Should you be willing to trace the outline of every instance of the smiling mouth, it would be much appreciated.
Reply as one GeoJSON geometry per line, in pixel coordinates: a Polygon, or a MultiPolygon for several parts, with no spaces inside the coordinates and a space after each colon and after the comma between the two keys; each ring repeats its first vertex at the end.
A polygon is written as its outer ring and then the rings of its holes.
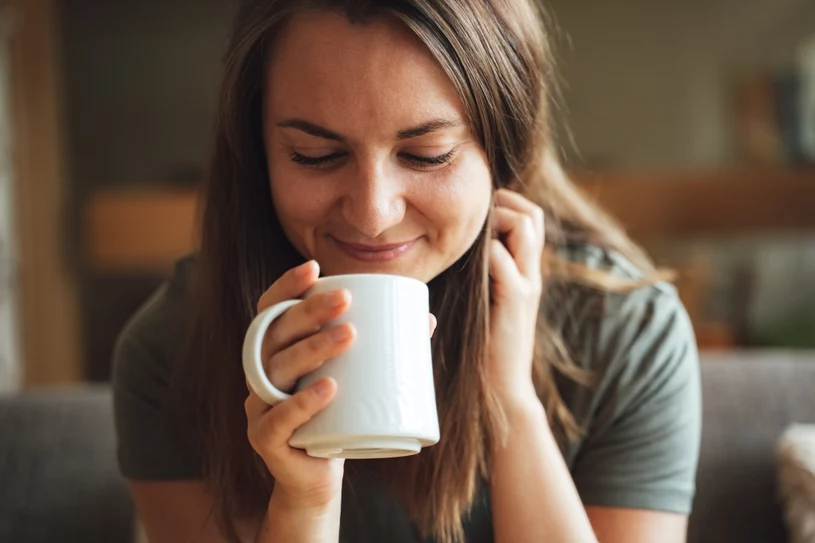
{"type": "Polygon", "coordinates": [[[357,260],[364,262],[386,262],[397,259],[405,254],[412,248],[419,238],[403,242],[384,245],[372,245],[347,243],[332,237],[331,238],[339,249],[349,256],[357,260]]]}

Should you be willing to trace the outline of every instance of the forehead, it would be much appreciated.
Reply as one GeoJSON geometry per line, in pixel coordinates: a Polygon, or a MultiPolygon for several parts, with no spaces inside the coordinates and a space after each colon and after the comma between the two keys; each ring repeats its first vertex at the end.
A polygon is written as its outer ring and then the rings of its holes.
{"type": "MultiPolygon", "coordinates": [[[[296,13],[288,22],[275,43],[268,63],[265,102],[267,114],[274,116],[301,117],[319,122],[340,124],[336,129],[351,130],[346,124],[356,124],[360,131],[388,125],[409,126],[422,118],[443,116],[463,119],[462,107],[454,87],[444,71],[428,49],[404,24],[393,18],[378,18],[364,24],[353,24],[341,14],[318,11],[296,13]]],[[[389,132],[395,127],[387,126],[389,132]]]]}

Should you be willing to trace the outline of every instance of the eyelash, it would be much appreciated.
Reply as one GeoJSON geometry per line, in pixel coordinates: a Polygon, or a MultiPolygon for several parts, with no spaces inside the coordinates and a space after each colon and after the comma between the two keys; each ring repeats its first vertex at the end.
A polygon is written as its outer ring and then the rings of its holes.
{"type": "MultiPolygon", "coordinates": [[[[343,156],[343,153],[335,153],[320,157],[309,157],[293,151],[290,155],[290,159],[294,162],[305,166],[318,168],[327,166],[331,162],[343,156]]],[[[438,166],[450,163],[455,153],[454,149],[442,155],[431,157],[421,157],[413,155],[402,155],[409,161],[421,167],[429,168],[434,166],[438,166]]]]}

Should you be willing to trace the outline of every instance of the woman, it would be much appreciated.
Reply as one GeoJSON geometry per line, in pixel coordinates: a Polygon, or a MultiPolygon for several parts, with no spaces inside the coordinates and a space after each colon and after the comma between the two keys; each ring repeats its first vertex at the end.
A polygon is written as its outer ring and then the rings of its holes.
{"type": "MultiPolygon", "coordinates": [[[[667,542],[683,540],[692,498],[700,426],[697,356],[691,328],[673,289],[658,280],[655,270],[617,226],[579,196],[556,162],[550,119],[553,73],[545,25],[532,0],[313,0],[249,0],[242,2],[226,60],[210,182],[204,196],[201,254],[178,265],[174,278],[136,315],[119,339],[114,365],[120,464],[152,541],[363,542],[544,541],[667,542]],[[293,431],[332,401],[337,384],[324,379],[272,409],[247,390],[239,358],[244,331],[255,313],[283,299],[300,296],[319,276],[359,272],[403,274],[430,284],[435,375],[442,439],[416,456],[375,462],[314,459],[286,444],[293,431]]],[[[320,329],[354,303],[345,292],[315,296],[288,312],[267,334],[268,374],[277,387],[290,390],[298,378],[349,347],[355,339],[352,326],[320,329]]]]}

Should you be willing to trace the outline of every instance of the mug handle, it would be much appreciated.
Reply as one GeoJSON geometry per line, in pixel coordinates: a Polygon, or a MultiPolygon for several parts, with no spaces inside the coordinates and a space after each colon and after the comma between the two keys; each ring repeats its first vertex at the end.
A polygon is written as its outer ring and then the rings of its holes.
{"type": "Polygon", "coordinates": [[[288,300],[274,305],[260,312],[253,320],[248,329],[244,340],[242,358],[244,372],[250,387],[258,396],[262,400],[269,405],[273,406],[291,397],[291,395],[281,391],[274,386],[269,379],[263,366],[262,355],[262,347],[265,334],[272,322],[293,306],[301,302],[303,300],[288,300]]]}

